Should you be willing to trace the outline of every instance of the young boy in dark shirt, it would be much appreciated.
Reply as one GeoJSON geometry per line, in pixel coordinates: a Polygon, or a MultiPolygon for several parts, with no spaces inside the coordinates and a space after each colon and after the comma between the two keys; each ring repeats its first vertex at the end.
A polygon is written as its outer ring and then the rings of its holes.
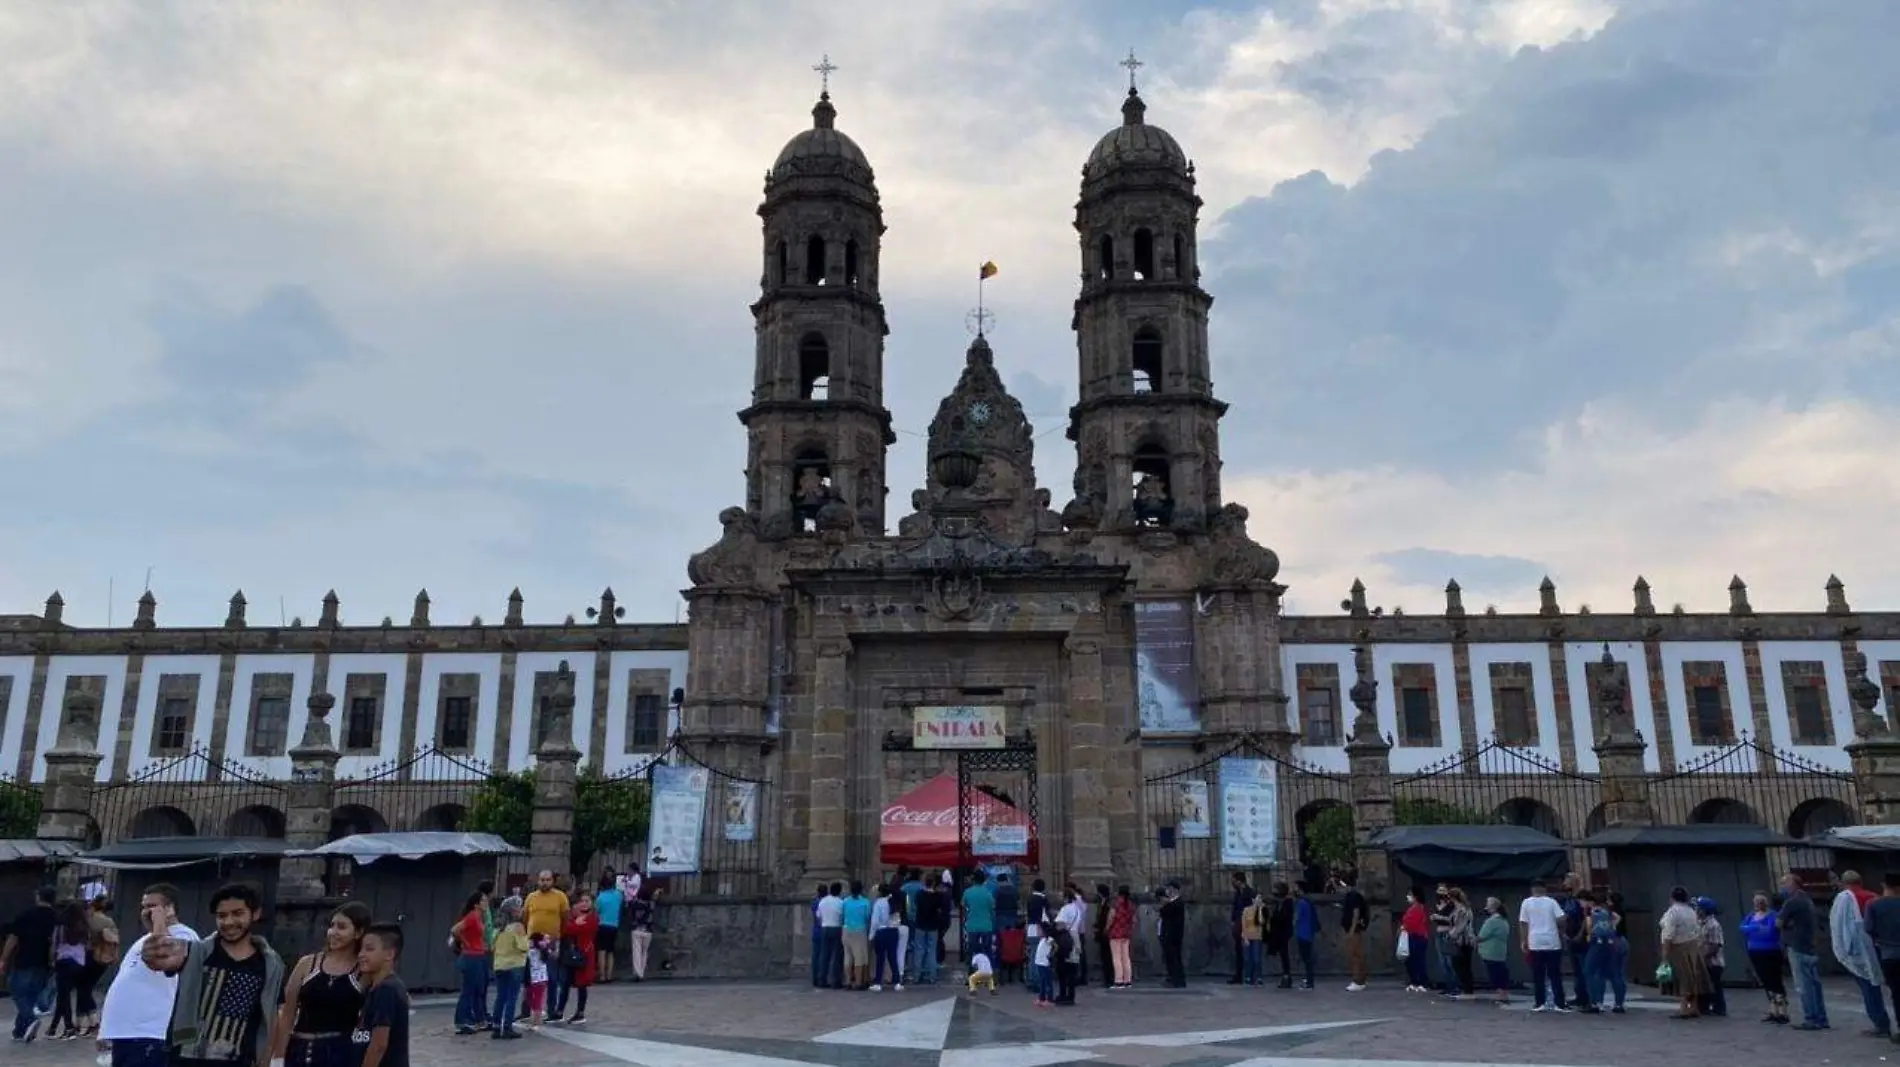
{"type": "Polygon", "coordinates": [[[394,924],[373,924],[366,931],[359,954],[360,977],[369,987],[352,1041],[359,1054],[359,1067],[409,1067],[410,1000],[405,987],[394,973],[402,951],[403,937],[401,928],[394,924]]]}

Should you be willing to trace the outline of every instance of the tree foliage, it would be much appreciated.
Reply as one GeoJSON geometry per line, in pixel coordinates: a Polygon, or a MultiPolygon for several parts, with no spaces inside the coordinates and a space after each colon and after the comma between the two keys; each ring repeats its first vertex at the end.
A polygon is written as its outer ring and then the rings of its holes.
{"type": "MultiPolygon", "coordinates": [[[[1330,866],[1350,866],[1356,857],[1355,829],[1351,805],[1340,804],[1326,807],[1306,825],[1305,836],[1308,849],[1314,861],[1330,866]]],[[[1481,811],[1449,802],[1428,798],[1403,797],[1393,800],[1394,824],[1400,826],[1463,825],[1488,825],[1497,821],[1481,811]]]]}
{"type": "MultiPolygon", "coordinates": [[[[577,779],[569,873],[584,872],[594,857],[604,851],[632,848],[646,840],[650,815],[649,782],[643,777],[606,777],[595,771],[584,772],[577,779]]],[[[519,848],[531,848],[535,790],[535,772],[531,770],[493,776],[471,797],[463,827],[468,831],[493,833],[519,848]]]]}
{"type": "Polygon", "coordinates": [[[0,780],[0,839],[32,839],[37,836],[42,797],[39,790],[20,787],[9,781],[0,780]]]}

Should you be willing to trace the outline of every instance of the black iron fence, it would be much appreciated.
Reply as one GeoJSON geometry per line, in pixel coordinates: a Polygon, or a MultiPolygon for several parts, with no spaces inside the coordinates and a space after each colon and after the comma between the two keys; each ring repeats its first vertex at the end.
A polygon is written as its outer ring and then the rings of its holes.
{"type": "Polygon", "coordinates": [[[1413,774],[1395,779],[1392,788],[1395,825],[1513,825],[1531,828],[1569,842],[1581,841],[1601,823],[1602,786],[1599,777],[1565,770],[1556,762],[1536,751],[1508,746],[1490,738],[1477,748],[1454,754],[1413,774]]]}
{"type": "Polygon", "coordinates": [[[676,738],[652,762],[608,776],[584,775],[577,784],[574,824],[577,868],[588,872],[603,866],[624,867],[634,863],[671,897],[759,895],[772,891],[770,859],[777,822],[777,795],[772,781],[713,765],[676,738]],[[681,855],[693,848],[696,822],[696,856],[681,855]]]}
{"type": "Polygon", "coordinates": [[[287,799],[283,787],[244,766],[226,759],[217,759],[203,746],[196,745],[181,755],[161,759],[126,779],[99,785],[91,792],[91,813],[103,845],[123,840],[177,837],[284,838],[287,799]]]}
{"type": "Polygon", "coordinates": [[[1176,881],[1205,891],[1217,889],[1231,870],[1249,871],[1255,885],[1292,878],[1324,886],[1326,870],[1336,864],[1314,840],[1325,822],[1345,816],[1345,836],[1350,840],[1350,786],[1348,776],[1279,756],[1251,737],[1240,737],[1211,752],[1203,748],[1189,764],[1143,780],[1144,860],[1154,882],[1176,881]],[[1223,767],[1232,773],[1232,780],[1223,781],[1223,767]]]}
{"type": "Polygon", "coordinates": [[[427,746],[406,759],[386,761],[357,776],[336,782],[329,838],[333,840],[356,833],[376,833],[392,831],[457,831],[465,828],[470,806],[480,792],[499,777],[484,760],[427,746]]]}
{"type": "Polygon", "coordinates": [[[1860,822],[1856,781],[1851,773],[1833,770],[1744,734],[1735,743],[1690,761],[1651,781],[1651,799],[1658,823],[1671,825],[1722,824],[1761,825],[1799,840],[1832,828],[1860,822]]]}

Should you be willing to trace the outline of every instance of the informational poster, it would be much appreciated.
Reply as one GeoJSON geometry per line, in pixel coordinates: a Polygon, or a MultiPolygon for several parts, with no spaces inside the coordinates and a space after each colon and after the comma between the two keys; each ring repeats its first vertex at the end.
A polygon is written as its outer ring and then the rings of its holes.
{"type": "Polygon", "coordinates": [[[1140,727],[1143,734],[1178,734],[1199,732],[1198,704],[1199,696],[1194,651],[1194,614],[1190,600],[1145,600],[1135,602],[1135,636],[1140,727]]]}
{"type": "Polygon", "coordinates": [[[971,827],[971,852],[973,856],[984,857],[1006,856],[1013,857],[1028,856],[1029,833],[1027,825],[1013,824],[985,823],[971,827]]]}
{"type": "Polygon", "coordinates": [[[1219,780],[1221,799],[1221,864],[1230,867],[1257,867],[1274,865],[1277,861],[1278,831],[1277,792],[1277,765],[1271,760],[1229,757],[1219,760],[1219,780]]]}
{"type": "Polygon", "coordinates": [[[1007,742],[1006,730],[1007,710],[1000,706],[954,706],[950,707],[918,707],[913,710],[913,749],[979,749],[1004,747],[1007,742]]]}
{"type": "Polygon", "coordinates": [[[1175,824],[1177,837],[1185,839],[1206,839],[1212,836],[1211,813],[1209,803],[1209,787],[1205,781],[1194,780],[1178,783],[1176,798],[1175,824]]]}
{"type": "Polygon", "coordinates": [[[710,774],[704,768],[660,764],[652,768],[651,812],[646,870],[649,875],[692,873],[699,871],[701,842],[710,774]]]}
{"type": "Polygon", "coordinates": [[[723,783],[725,796],[724,827],[723,838],[730,842],[751,842],[757,839],[758,803],[758,784],[753,782],[728,780],[723,783]]]}

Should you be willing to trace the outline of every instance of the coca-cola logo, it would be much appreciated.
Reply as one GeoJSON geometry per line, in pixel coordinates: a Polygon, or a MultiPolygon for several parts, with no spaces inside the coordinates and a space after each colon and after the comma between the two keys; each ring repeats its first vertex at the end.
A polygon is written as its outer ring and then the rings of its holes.
{"type": "MultiPolygon", "coordinates": [[[[959,823],[959,813],[957,809],[944,809],[930,810],[910,808],[900,803],[892,805],[882,812],[881,823],[886,826],[941,827],[956,827],[959,823]]],[[[987,825],[989,813],[982,807],[972,807],[968,813],[972,827],[987,825]]]]}

